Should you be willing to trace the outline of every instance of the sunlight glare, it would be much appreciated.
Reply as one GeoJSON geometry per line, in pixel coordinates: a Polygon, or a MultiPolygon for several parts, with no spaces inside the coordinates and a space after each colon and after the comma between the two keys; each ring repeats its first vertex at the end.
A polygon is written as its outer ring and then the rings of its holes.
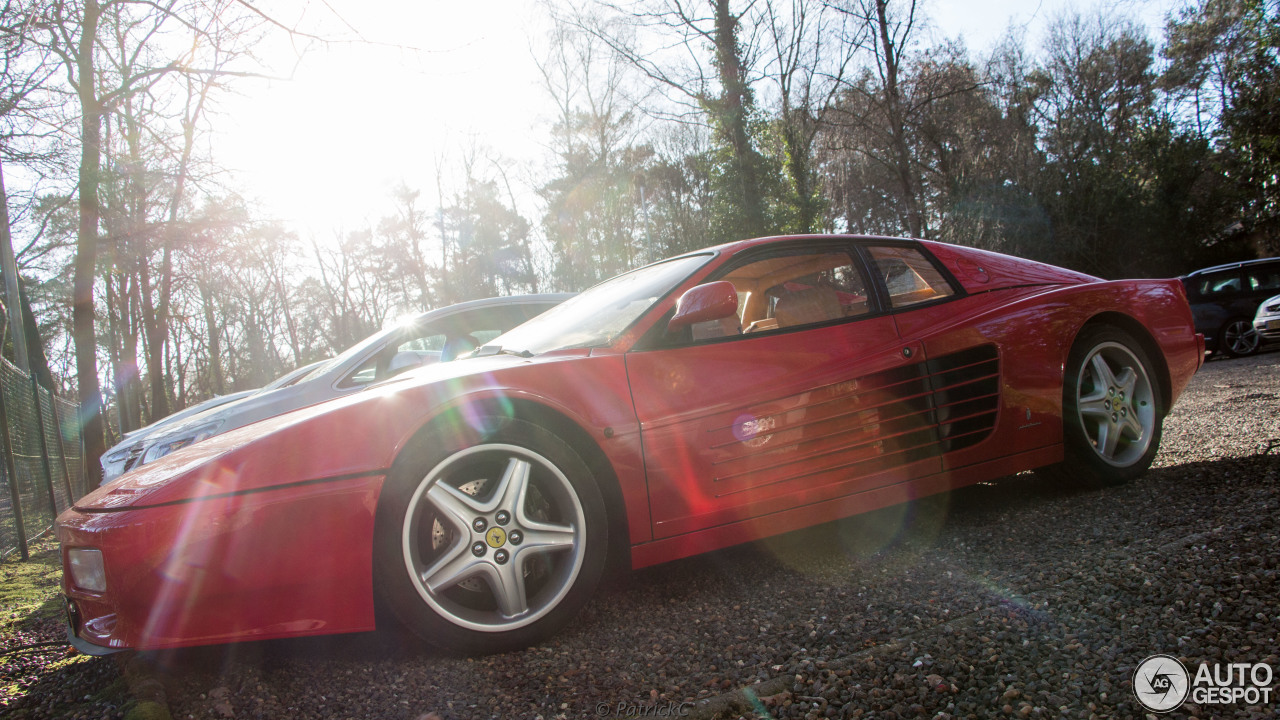
{"type": "MultiPolygon", "coordinates": [[[[335,43],[308,51],[289,80],[246,81],[237,86],[243,94],[225,101],[219,126],[226,128],[215,149],[218,158],[233,170],[247,197],[257,200],[268,214],[308,237],[324,238],[367,226],[389,211],[391,190],[402,182],[422,192],[428,208],[436,205],[436,165],[443,164],[444,193],[449,194],[462,182],[455,169],[466,151],[488,149],[518,161],[535,161],[540,151],[542,92],[530,47],[545,35],[537,29],[545,21],[533,4],[487,0],[478,2],[330,3],[343,20],[358,30],[367,43],[335,43]]],[[[274,73],[290,74],[292,57],[280,47],[271,52],[274,73]]]]}

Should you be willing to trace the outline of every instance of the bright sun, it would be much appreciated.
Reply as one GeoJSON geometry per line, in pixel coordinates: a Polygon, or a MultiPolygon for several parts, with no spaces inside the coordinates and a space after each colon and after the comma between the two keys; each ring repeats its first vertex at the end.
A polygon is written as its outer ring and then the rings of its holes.
{"type": "Polygon", "coordinates": [[[422,191],[429,207],[435,205],[437,166],[441,165],[446,194],[460,181],[454,172],[467,149],[489,149],[516,161],[537,161],[545,120],[538,109],[546,106],[530,45],[546,35],[537,29],[547,21],[536,5],[497,0],[469,2],[329,3],[367,41],[334,43],[309,50],[294,71],[291,56],[283,47],[272,52],[273,72],[293,75],[291,80],[245,81],[238,86],[243,95],[227,99],[222,105],[214,151],[218,160],[236,171],[234,185],[289,227],[322,240],[338,231],[362,228],[387,211],[391,189],[401,182],[422,191]]]}

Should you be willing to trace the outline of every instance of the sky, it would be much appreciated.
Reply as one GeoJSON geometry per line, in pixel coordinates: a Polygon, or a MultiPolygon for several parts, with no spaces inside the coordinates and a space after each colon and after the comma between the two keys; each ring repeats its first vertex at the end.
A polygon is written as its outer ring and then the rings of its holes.
{"type": "MultiPolygon", "coordinates": [[[[523,176],[546,161],[551,112],[535,63],[551,24],[542,5],[534,0],[410,0],[398,3],[360,0],[298,0],[310,20],[320,19],[337,34],[363,37],[364,43],[337,43],[309,50],[295,67],[291,53],[265,47],[263,55],[286,80],[248,80],[237,85],[238,95],[221,102],[212,151],[216,160],[235,172],[228,184],[239,189],[265,215],[322,242],[340,232],[364,228],[389,211],[391,190],[401,183],[423,192],[423,207],[435,208],[437,167],[442,167],[447,192],[460,159],[470,151],[502,159],[483,170],[502,170],[527,199],[530,178],[523,176]]],[[[973,54],[985,52],[1012,27],[1024,31],[1029,47],[1036,48],[1047,22],[1070,7],[1091,8],[1087,0],[920,0],[935,37],[962,37],[973,54]]],[[[1107,6],[1145,22],[1156,37],[1177,0],[1113,0],[1107,6]]]]}
{"type": "Polygon", "coordinates": [[[423,191],[429,208],[435,207],[436,165],[455,165],[468,148],[492,148],[515,161],[540,157],[546,128],[545,104],[530,43],[539,41],[549,23],[535,3],[495,0],[450,1],[426,0],[392,4],[329,0],[329,4],[370,43],[343,43],[306,52],[297,67],[276,68],[292,77],[282,81],[249,81],[238,85],[241,95],[223,103],[213,150],[220,163],[237,171],[236,187],[291,227],[332,234],[333,228],[356,229],[385,213],[392,188],[401,183],[423,191]]]}

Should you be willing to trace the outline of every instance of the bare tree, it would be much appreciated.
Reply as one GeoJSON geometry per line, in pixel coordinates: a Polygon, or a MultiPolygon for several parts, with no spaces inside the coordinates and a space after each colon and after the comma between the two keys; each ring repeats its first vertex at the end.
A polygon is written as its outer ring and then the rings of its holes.
{"type": "Polygon", "coordinates": [[[913,237],[925,237],[928,233],[920,190],[921,186],[917,165],[913,157],[910,121],[913,108],[903,84],[905,63],[914,42],[918,21],[916,0],[908,0],[890,10],[890,0],[857,0],[853,2],[830,5],[863,25],[874,40],[871,46],[874,62],[871,73],[864,73],[858,81],[850,85],[850,94],[856,96],[845,108],[848,118],[860,131],[882,136],[885,154],[874,159],[892,175],[897,187],[896,195],[904,229],[913,237]]]}
{"type": "Polygon", "coordinates": [[[538,63],[548,95],[556,105],[558,117],[551,130],[556,174],[538,189],[548,206],[543,224],[555,256],[554,275],[562,287],[581,289],[634,266],[638,251],[641,194],[642,155],[635,146],[640,129],[634,101],[626,95],[629,65],[595,36],[562,21],[556,25],[549,55],[538,63]]]}
{"type": "Polygon", "coordinates": [[[433,281],[438,279],[440,269],[430,262],[427,258],[430,223],[429,215],[420,204],[420,192],[401,184],[392,190],[394,205],[393,214],[382,219],[378,224],[377,233],[378,246],[389,271],[388,278],[396,287],[397,297],[393,302],[405,312],[419,311],[434,306],[435,292],[432,287],[433,281]]]}
{"type": "Polygon", "coordinates": [[[777,95],[777,119],[785,153],[783,164],[791,186],[794,214],[790,230],[805,233],[817,231],[825,203],[818,190],[813,148],[825,113],[834,102],[859,52],[865,48],[867,32],[866,24],[852,22],[848,13],[834,11],[829,4],[815,0],[766,0],[763,20],[765,33],[764,77],[777,95]]]}
{"type": "MultiPolygon", "coordinates": [[[[77,384],[84,422],[87,467],[95,474],[103,446],[102,399],[99,385],[94,295],[98,267],[102,211],[101,195],[104,119],[127,101],[148,94],[169,77],[195,74],[216,77],[247,74],[241,70],[203,66],[205,47],[226,49],[236,42],[253,43],[253,28],[266,24],[283,27],[252,6],[235,0],[71,0],[51,3],[29,27],[61,58],[66,81],[76,94],[80,129],[80,157],[77,188],[79,223],[73,268],[72,333],[76,349],[77,384]],[[172,42],[178,34],[192,38],[188,44],[172,42]]],[[[160,301],[145,318],[148,354],[153,363],[160,360],[167,332],[168,272],[162,259],[158,287],[160,301]]],[[[152,389],[162,408],[166,404],[161,366],[151,365],[152,389]]],[[[181,172],[172,197],[175,207],[181,202],[185,175],[181,172]]]]}
{"type": "Polygon", "coordinates": [[[722,191],[717,197],[724,205],[716,221],[724,239],[765,234],[772,226],[765,209],[771,177],[751,133],[756,106],[752,74],[759,61],[759,13],[752,15],[753,2],[735,3],[731,0],[710,0],[687,4],[679,0],[636,0],[626,5],[600,1],[605,16],[575,16],[569,21],[597,37],[668,93],[674,104],[671,112],[658,111],[659,116],[709,124],[726,150],[727,160],[715,175],[722,191]]]}
{"type": "Polygon", "coordinates": [[[7,0],[0,7],[0,237],[4,248],[6,315],[5,332],[11,336],[15,359],[20,367],[30,366],[40,383],[52,390],[55,386],[44,351],[33,323],[26,322],[25,318],[33,318],[29,305],[28,293],[23,290],[15,258],[10,210],[11,200],[4,181],[5,165],[15,162],[31,168],[50,165],[60,154],[48,121],[49,112],[57,107],[59,93],[49,90],[49,79],[56,70],[56,61],[46,49],[31,41],[26,28],[41,7],[34,3],[17,3],[7,0]]]}

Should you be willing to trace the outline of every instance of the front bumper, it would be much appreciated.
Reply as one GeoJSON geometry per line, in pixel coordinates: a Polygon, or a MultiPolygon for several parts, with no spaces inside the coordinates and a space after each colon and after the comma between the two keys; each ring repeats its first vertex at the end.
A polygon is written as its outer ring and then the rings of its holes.
{"type": "Polygon", "coordinates": [[[92,656],[103,656],[120,652],[126,649],[122,647],[114,648],[93,644],[79,637],[78,630],[81,625],[80,612],[74,600],[63,594],[65,617],[67,624],[66,630],[68,642],[80,653],[92,656]]]}
{"type": "Polygon", "coordinates": [[[370,475],[227,495],[164,505],[111,511],[69,509],[58,518],[56,530],[62,549],[69,640],[84,653],[103,654],[126,649],[155,649],[305,635],[362,631],[374,628],[371,557],[374,516],[383,475],[370,475]],[[97,548],[104,554],[106,591],[93,592],[74,586],[67,551],[77,547],[97,548]]]}
{"type": "Polygon", "coordinates": [[[1280,340],[1280,317],[1274,317],[1254,321],[1254,327],[1261,338],[1265,340],[1280,340]]]}

